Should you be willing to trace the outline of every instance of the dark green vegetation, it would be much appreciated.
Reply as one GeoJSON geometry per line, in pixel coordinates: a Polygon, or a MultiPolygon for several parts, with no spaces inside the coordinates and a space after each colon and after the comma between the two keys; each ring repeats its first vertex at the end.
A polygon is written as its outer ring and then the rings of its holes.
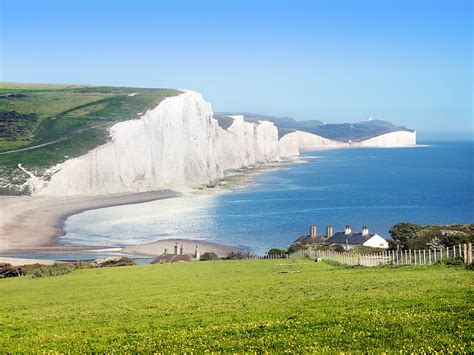
{"type": "Polygon", "coordinates": [[[10,140],[14,140],[18,137],[20,137],[31,133],[32,129],[36,122],[37,122],[38,118],[36,113],[23,114],[15,111],[0,111],[0,139],[10,140]]]}
{"type": "Polygon", "coordinates": [[[172,352],[215,350],[231,352],[254,351],[377,351],[432,352],[436,350],[447,352],[472,352],[472,271],[448,266],[384,268],[343,267],[333,263],[315,263],[309,260],[277,259],[270,260],[218,261],[78,270],[66,275],[33,279],[26,277],[0,280],[0,349],[5,352],[100,352],[107,351],[126,352],[149,351],[172,352]]]}
{"type": "Polygon", "coordinates": [[[444,247],[450,247],[466,243],[474,243],[474,224],[431,225],[423,226],[405,222],[394,225],[389,231],[391,238],[389,241],[390,248],[395,249],[399,248],[404,249],[422,249],[444,247]]]}
{"type": "Polygon", "coordinates": [[[321,121],[317,120],[297,121],[288,117],[277,117],[260,115],[249,113],[218,113],[223,116],[234,114],[243,114],[246,121],[253,122],[260,120],[265,120],[272,121],[278,127],[280,138],[286,134],[290,133],[295,130],[305,131],[311,133],[330,139],[344,142],[349,140],[354,141],[358,141],[363,140],[383,134],[398,131],[413,131],[402,126],[398,126],[386,121],[380,120],[370,120],[357,123],[327,124],[321,121]]]}
{"type": "Polygon", "coordinates": [[[128,266],[135,265],[135,262],[130,258],[122,256],[112,257],[104,259],[98,259],[90,263],[83,263],[79,262],[73,263],[68,263],[58,262],[51,265],[46,265],[36,264],[15,266],[7,263],[0,263],[0,279],[24,276],[40,277],[47,276],[54,276],[66,274],[76,269],[107,267],[128,266]]]}
{"type": "Polygon", "coordinates": [[[5,263],[0,263],[0,279],[4,278],[8,278],[24,276],[28,275],[33,277],[54,276],[66,274],[72,271],[75,268],[71,265],[63,263],[56,263],[52,265],[43,265],[37,264],[29,265],[15,266],[5,263]]]}
{"type": "Polygon", "coordinates": [[[178,90],[116,87],[105,87],[1,83],[0,88],[0,177],[8,177],[7,181],[15,180],[13,174],[23,174],[16,168],[19,163],[26,168],[40,173],[44,169],[61,162],[68,158],[79,156],[108,140],[108,128],[116,122],[137,118],[139,114],[154,107],[166,97],[179,94],[178,90]]]}

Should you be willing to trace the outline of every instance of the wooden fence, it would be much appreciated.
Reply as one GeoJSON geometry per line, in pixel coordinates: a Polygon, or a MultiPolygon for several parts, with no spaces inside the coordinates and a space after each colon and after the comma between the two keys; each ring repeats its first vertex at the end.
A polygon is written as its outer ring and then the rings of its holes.
{"type": "Polygon", "coordinates": [[[364,254],[355,254],[344,252],[338,252],[326,250],[316,250],[308,249],[295,252],[288,255],[289,258],[298,258],[307,257],[324,260],[330,260],[349,265],[375,266],[386,265],[430,265],[436,263],[437,261],[451,257],[457,257],[462,258],[465,264],[471,264],[473,261],[473,256],[472,243],[450,247],[435,249],[412,250],[392,251],[386,251],[382,253],[364,254]]]}

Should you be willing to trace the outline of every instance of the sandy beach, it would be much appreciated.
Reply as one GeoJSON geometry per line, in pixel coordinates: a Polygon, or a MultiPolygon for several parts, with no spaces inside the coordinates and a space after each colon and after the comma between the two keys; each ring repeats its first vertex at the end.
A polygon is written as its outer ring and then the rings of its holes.
{"type": "MultiPolygon", "coordinates": [[[[85,211],[121,205],[136,204],[181,196],[178,192],[168,190],[96,196],[58,197],[54,196],[0,196],[0,253],[7,254],[29,254],[34,258],[35,254],[59,253],[97,251],[97,249],[111,250],[131,254],[150,256],[161,255],[166,247],[171,254],[176,243],[183,244],[186,254],[193,254],[197,244],[201,254],[205,252],[213,252],[220,256],[226,256],[229,252],[238,248],[200,240],[172,239],[166,239],[140,245],[127,247],[120,251],[116,248],[81,246],[62,246],[57,244],[58,237],[65,234],[63,227],[66,219],[71,216],[85,211]]],[[[277,170],[289,164],[300,163],[305,161],[299,158],[290,158],[279,163],[259,165],[227,172],[225,177],[214,183],[200,189],[195,189],[192,194],[219,194],[228,193],[245,187],[258,175],[268,171],[277,170]]]]}
{"type": "Polygon", "coordinates": [[[120,194],[101,196],[62,197],[30,196],[0,196],[0,252],[14,251],[54,246],[58,237],[64,234],[63,225],[67,217],[84,211],[114,206],[140,203],[179,196],[177,192],[166,190],[140,193],[120,194]]]}
{"type": "Polygon", "coordinates": [[[56,262],[54,260],[38,259],[17,258],[8,257],[4,257],[0,256],[0,264],[2,263],[9,264],[14,266],[27,265],[39,264],[44,265],[52,265],[56,262]]]}

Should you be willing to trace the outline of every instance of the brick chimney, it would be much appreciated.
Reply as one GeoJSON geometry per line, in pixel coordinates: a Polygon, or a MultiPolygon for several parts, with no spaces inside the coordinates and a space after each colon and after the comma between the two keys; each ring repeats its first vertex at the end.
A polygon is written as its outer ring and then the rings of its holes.
{"type": "Polygon", "coordinates": [[[310,225],[310,241],[315,241],[317,236],[317,230],[315,225],[310,225]]]}
{"type": "Polygon", "coordinates": [[[362,235],[364,235],[364,236],[369,234],[368,226],[363,226],[362,231],[362,235]]]}
{"type": "Polygon", "coordinates": [[[345,228],[345,233],[346,235],[351,234],[351,229],[349,224],[347,224],[345,228]]]}
{"type": "Polygon", "coordinates": [[[334,233],[333,228],[333,226],[332,225],[328,225],[326,229],[326,238],[328,238],[332,237],[334,233]]]}

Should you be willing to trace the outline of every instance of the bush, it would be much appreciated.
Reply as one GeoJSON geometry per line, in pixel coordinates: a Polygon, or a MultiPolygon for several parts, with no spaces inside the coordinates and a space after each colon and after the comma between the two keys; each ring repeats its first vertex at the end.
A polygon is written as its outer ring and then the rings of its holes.
{"type": "Polygon", "coordinates": [[[470,271],[474,270],[474,263],[472,263],[465,266],[466,270],[470,270],[470,271]]]}
{"type": "Polygon", "coordinates": [[[240,251],[236,252],[232,251],[223,259],[228,260],[239,260],[247,258],[252,258],[256,256],[254,255],[249,252],[244,252],[240,251]]]}
{"type": "Polygon", "coordinates": [[[0,263],[0,279],[3,278],[8,278],[21,276],[25,275],[25,270],[18,266],[12,266],[11,264],[5,263],[0,263]]]}
{"type": "Polygon", "coordinates": [[[460,257],[450,257],[440,260],[439,260],[434,264],[437,265],[456,266],[460,266],[464,265],[464,260],[460,257]]]}
{"type": "Polygon", "coordinates": [[[37,264],[17,266],[13,266],[10,264],[0,264],[0,278],[4,278],[17,277],[21,276],[30,275],[34,278],[46,276],[53,276],[66,274],[72,271],[74,268],[73,266],[65,263],[55,263],[52,265],[45,265],[37,264]]]}
{"type": "Polygon", "coordinates": [[[91,267],[109,267],[124,266],[128,266],[135,265],[135,262],[131,259],[127,257],[123,256],[117,256],[115,257],[111,257],[103,259],[98,259],[94,261],[91,263],[91,267]]]}
{"type": "Polygon", "coordinates": [[[286,254],[286,250],[284,249],[273,248],[271,249],[266,253],[269,255],[281,255],[286,254]]]}
{"type": "Polygon", "coordinates": [[[459,257],[450,257],[442,260],[445,265],[452,266],[459,266],[464,264],[464,262],[463,258],[459,257]]]}
{"type": "Polygon", "coordinates": [[[219,258],[217,254],[213,252],[206,252],[202,254],[199,260],[201,261],[218,260],[219,258]]]}
{"type": "Polygon", "coordinates": [[[344,247],[342,245],[338,244],[337,244],[332,247],[333,251],[338,252],[344,252],[346,251],[344,247]]]}
{"type": "Polygon", "coordinates": [[[367,254],[382,253],[386,251],[386,249],[382,248],[376,248],[361,245],[355,246],[348,251],[352,254],[367,254]]]}
{"type": "Polygon", "coordinates": [[[64,263],[55,263],[52,265],[40,265],[33,268],[31,270],[29,273],[31,274],[33,278],[35,278],[47,276],[55,276],[67,274],[71,272],[74,268],[74,267],[68,264],[64,263]]]}
{"type": "Polygon", "coordinates": [[[416,238],[418,233],[422,228],[422,226],[415,224],[409,223],[403,222],[405,223],[399,223],[390,228],[389,232],[391,236],[389,243],[391,249],[396,249],[400,248],[405,249],[409,247],[408,244],[409,241],[416,238]]]}
{"type": "Polygon", "coordinates": [[[307,249],[307,245],[306,245],[302,243],[294,243],[290,245],[287,250],[287,253],[293,253],[300,250],[305,249],[307,249]]]}

